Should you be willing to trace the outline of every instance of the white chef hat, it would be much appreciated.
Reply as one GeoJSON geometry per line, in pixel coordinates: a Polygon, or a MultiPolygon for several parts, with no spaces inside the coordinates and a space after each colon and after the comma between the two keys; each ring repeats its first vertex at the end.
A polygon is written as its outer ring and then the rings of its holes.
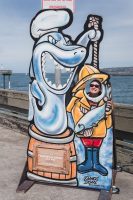
{"type": "Polygon", "coordinates": [[[38,38],[45,33],[58,28],[66,26],[70,21],[70,13],[66,10],[44,10],[40,12],[33,18],[33,19],[31,23],[31,34],[33,38],[38,38]]]}

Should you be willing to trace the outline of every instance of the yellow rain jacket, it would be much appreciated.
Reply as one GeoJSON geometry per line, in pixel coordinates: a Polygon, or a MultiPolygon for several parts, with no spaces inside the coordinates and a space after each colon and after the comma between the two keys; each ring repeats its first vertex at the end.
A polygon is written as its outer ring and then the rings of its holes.
{"type": "MultiPolygon", "coordinates": [[[[72,98],[70,102],[67,107],[67,111],[72,113],[70,114],[72,114],[75,125],[76,125],[79,120],[88,112],[91,110],[91,105],[86,98],[84,92],[84,90],[79,90],[72,98]]],[[[112,121],[111,112],[113,111],[108,111],[110,112],[106,112],[106,118],[101,120],[96,126],[92,128],[92,133],[91,138],[104,138],[106,135],[107,129],[111,127],[112,125],[112,121]]],[[[96,107],[101,106],[105,103],[103,100],[101,100],[96,107]]],[[[80,137],[85,137],[82,135],[80,135],[80,137]]]]}

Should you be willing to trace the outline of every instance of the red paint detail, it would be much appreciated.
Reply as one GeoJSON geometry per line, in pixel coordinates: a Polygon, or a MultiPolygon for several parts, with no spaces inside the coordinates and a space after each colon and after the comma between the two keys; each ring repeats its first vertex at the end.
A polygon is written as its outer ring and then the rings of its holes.
{"type": "Polygon", "coordinates": [[[88,148],[91,148],[89,147],[94,148],[92,147],[96,148],[99,148],[101,146],[103,139],[92,139],[84,137],[82,138],[81,139],[81,140],[84,146],[88,148]]]}
{"type": "MultiPolygon", "coordinates": [[[[73,8],[72,9],[68,8],[74,13],[76,9],[76,4],[75,0],[67,0],[66,3],[68,1],[69,3],[69,1],[73,3],[73,8]]],[[[62,9],[64,8],[64,9],[68,7],[65,5],[63,7],[57,8],[57,6],[54,6],[51,8],[50,7],[46,9],[62,9]]],[[[41,1],[42,7],[42,9],[45,9],[45,2],[44,4],[45,0],[43,0],[41,1]]],[[[48,0],[46,1],[52,2],[52,0],[48,0]]],[[[62,0],[60,1],[65,3],[65,1],[62,0]]],[[[53,2],[54,4],[54,1],[53,2]]]]}

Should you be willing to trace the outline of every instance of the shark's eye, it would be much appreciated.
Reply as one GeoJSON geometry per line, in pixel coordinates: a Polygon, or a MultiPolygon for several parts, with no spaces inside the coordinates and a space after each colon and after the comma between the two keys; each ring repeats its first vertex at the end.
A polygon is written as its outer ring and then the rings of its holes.
{"type": "Polygon", "coordinates": [[[71,44],[70,39],[68,42],[67,40],[67,45],[70,45],[71,44]]]}
{"type": "Polygon", "coordinates": [[[71,44],[71,42],[69,38],[65,37],[66,44],[69,45],[71,44]]]}
{"type": "Polygon", "coordinates": [[[48,41],[52,44],[56,44],[58,41],[54,39],[50,34],[48,37],[48,41]]]}

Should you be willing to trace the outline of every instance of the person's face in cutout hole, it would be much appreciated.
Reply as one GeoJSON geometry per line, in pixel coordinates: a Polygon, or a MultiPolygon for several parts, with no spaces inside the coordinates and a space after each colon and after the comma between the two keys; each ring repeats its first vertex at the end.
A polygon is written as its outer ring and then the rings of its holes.
{"type": "Polygon", "coordinates": [[[99,81],[93,80],[90,84],[90,85],[88,93],[91,94],[92,97],[93,95],[96,96],[100,95],[101,93],[101,83],[99,81]]]}

